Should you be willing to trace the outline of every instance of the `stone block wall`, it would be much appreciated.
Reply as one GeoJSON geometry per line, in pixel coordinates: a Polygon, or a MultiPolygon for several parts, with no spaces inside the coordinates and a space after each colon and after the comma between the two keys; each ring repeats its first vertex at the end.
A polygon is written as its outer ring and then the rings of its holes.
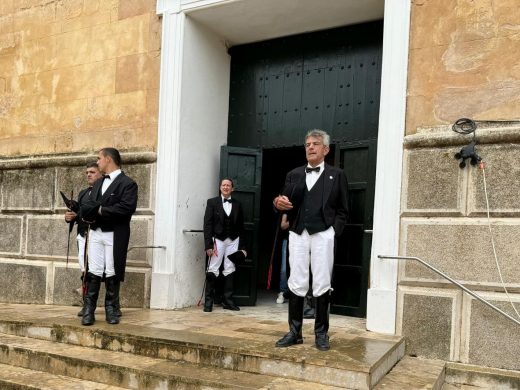
{"type": "MultiPolygon", "coordinates": [[[[81,189],[86,188],[85,163],[96,159],[91,155],[61,155],[56,157],[40,156],[24,158],[0,159],[0,302],[71,305],[78,304],[78,297],[71,292],[80,286],[80,273],[77,261],[76,228],[70,236],[70,257],[67,265],[66,260],[68,228],[63,216],[65,209],[59,190],[70,196],[73,191],[75,199],[81,189]]],[[[138,209],[131,222],[130,247],[152,245],[153,239],[153,186],[155,174],[155,153],[123,153],[123,170],[136,181],[139,187],[138,209]]],[[[153,249],[135,248],[129,251],[126,278],[121,288],[122,307],[148,307],[153,249]]]]}
{"type": "MultiPolygon", "coordinates": [[[[160,64],[161,22],[155,11],[156,0],[40,0],[18,1],[0,1],[0,156],[43,155],[57,153],[88,153],[106,146],[112,146],[124,150],[155,150],[157,137],[158,100],[160,64]]],[[[23,180],[46,180],[42,175],[23,171],[23,180]]],[[[14,191],[8,207],[19,207],[15,199],[26,203],[26,198],[18,199],[14,191]]],[[[48,204],[48,199],[33,199],[37,201],[48,204]]],[[[8,172],[6,180],[11,180],[8,172]]]]}
{"type": "Polygon", "coordinates": [[[518,31],[520,24],[520,8],[516,0],[411,0],[411,29],[410,33],[406,122],[406,134],[413,134],[420,127],[452,123],[460,117],[484,119],[506,119],[519,118],[520,98],[520,74],[518,45],[520,38],[518,31]]]}
{"type": "MultiPolygon", "coordinates": [[[[473,137],[455,134],[445,126],[421,131],[406,137],[403,179],[400,255],[420,257],[519,320],[509,300],[520,310],[520,189],[518,157],[520,153],[520,128],[477,128],[477,151],[485,163],[485,171],[470,165],[461,170],[453,156],[464,145],[470,142],[473,137]],[[509,297],[504,290],[493,254],[492,237],[494,241],[499,266],[509,297]],[[490,216],[488,221],[484,180],[489,200],[490,216]]],[[[417,262],[400,262],[398,292],[398,332],[407,337],[408,353],[427,357],[516,370],[520,370],[520,327],[491,309],[417,262]]]]}

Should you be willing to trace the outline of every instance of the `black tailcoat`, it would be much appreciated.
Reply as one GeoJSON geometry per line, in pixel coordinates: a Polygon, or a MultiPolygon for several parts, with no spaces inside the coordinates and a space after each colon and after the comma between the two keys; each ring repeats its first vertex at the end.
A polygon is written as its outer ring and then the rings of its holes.
{"type": "MultiPolygon", "coordinates": [[[[342,170],[325,164],[323,175],[324,180],[323,193],[323,202],[321,206],[324,221],[328,227],[333,226],[337,238],[342,234],[348,215],[348,187],[346,175],[342,170]]],[[[293,205],[293,209],[288,212],[288,218],[291,223],[290,230],[295,231],[295,222],[299,215],[305,192],[306,184],[306,174],[305,169],[307,165],[305,165],[294,169],[287,174],[284,188],[281,194],[288,197],[293,205]]]]}
{"type": "MultiPolygon", "coordinates": [[[[213,249],[213,237],[218,237],[224,232],[224,219],[226,215],[223,206],[222,198],[220,195],[216,197],[208,199],[204,217],[204,232],[205,250],[213,249]]],[[[231,239],[242,238],[244,227],[244,221],[243,210],[240,202],[233,198],[231,198],[232,209],[230,214],[231,222],[231,239]]],[[[240,239],[239,244],[239,249],[245,249],[245,243],[243,239],[240,239]]]]}
{"type": "Polygon", "coordinates": [[[113,253],[114,257],[115,277],[120,281],[124,280],[127,255],[130,233],[130,220],[137,207],[138,191],[138,186],[132,179],[121,172],[112,182],[103,195],[101,195],[101,190],[103,182],[103,178],[98,180],[94,185],[90,195],[90,199],[100,203],[101,207],[101,215],[97,215],[92,228],[100,228],[104,231],[114,231],[114,238],[113,253]]]}

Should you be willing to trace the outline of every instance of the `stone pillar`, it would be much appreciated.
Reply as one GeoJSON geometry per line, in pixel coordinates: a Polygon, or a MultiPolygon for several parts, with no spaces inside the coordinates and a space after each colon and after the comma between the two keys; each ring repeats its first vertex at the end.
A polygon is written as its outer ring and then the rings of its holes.
{"type": "Polygon", "coordinates": [[[380,260],[377,255],[398,255],[399,223],[402,165],[402,147],[405,125],[406,93],[410,4],[409,0],[400,0],[385,3],[381,96],[379,124],[376,181],[374,211],[373,238],[371,254],[370,286],[367,298],[367,329],[372,331],[395,334],[397,283],[397,264],[395,260],[380,260]]]}
{"type": "Polygon", "coordinates": [[[162,13],[163,21],[159,119],[155,232],[155,245],[166,247],[155,251],[151,293],[151,308],[169,309],[188,306],[196,304],[203,285],[205,260],[202,233],[185,233],[186,230],[201,230],[206,199],[218,194],[219,147],[226,143],[229,91],[229,80],[230,62],[226,47],[221,39],[192,20],[182,12],[177,2],[160,2],[157,12],[162,13]]]}

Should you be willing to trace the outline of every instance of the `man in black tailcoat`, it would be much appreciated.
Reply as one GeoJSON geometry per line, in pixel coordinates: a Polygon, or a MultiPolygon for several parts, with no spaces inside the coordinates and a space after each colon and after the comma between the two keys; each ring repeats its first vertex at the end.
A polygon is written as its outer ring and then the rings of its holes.
{"type": "Polygon", "coordinates": [[[84,314],[82,318],[82,325],[92,325],[95,321],[94,313],[97,303],[101,280],[105,278],[106,293],[105,300],[105,307],[106,321],[110,324],[119,324],[118,308],[120,283],[124,280],[128,246],[130,235],[130,220],[136,209],[138,196],[138,186],[132,179],[124,174],[121,169],[121,157],[119,151],[113,148],[104,148],[99,151],[97,163],[104,176],[94,184],[87,204],[83,205],[80,211],[81,218],[90,223],[90,230],[88,244],[88,255],[87,292],[84,299],[84,314]]]}
{"type": "Polygon", "coordinates": [[[233,279],[236,268],[234,263],[227,257],[241,249],[246,257],[244,242],[241,238],[244,228],[244,218],[241,203],[230,196],[234,188],[232,179],[225,178],[220,181],[220,195],[214,198],[208,199],[204,217],[204,231],[205,249],[209,260],[206,275],[206,282],[204,312],[212,312],[215,292],[215,283],[223,263],[224,289],[222,303],[222,308],[230,310],[241,310],[233,301],[233,279]]]}
{"type": "Polygon", "coordinates": [[[348,208],[347,180],[344,172],[340,169],[327,165],[324,160],[329,151],[330,136],[322,130],[311,130],[305,137],[305,148],[307,165],[294,169],[287,174],[284,188],[281,194],[272,201],[276,209],[288,213],[291,223],[289,235],[289,261],[291,272],[288,283],[289,289],[289,332],[275,344],[279,348],[303,343],[302,332],[304,298],[309,288],[309,267],[312,273],[312,287],[313,295],[316,299],[315,308],[315,344],[318,349],[324,351],[330,348],[328,333],[329,323],[329,309],[335,241],[342,233],[347,220],[348,208]]]}
{"type": "MultiPolygon", "coordinates": [[[[65,221],[69,223],[73,223],[77,224],[77,234],[78,256],[78,261],[82,274],[85,266],[84,261],[85,238],[88,226],[78,215],[79,210],[73,211],[72,209],[68,209],[65,214],[65,221]]],[[[89,198],[94,183],[102,177],[96,161],[92,161],[87,164],[85,173],[88,187],[80,191],[79,193],[77,202],[79,207],[89,198]]],[[[82,308],[78,314],[81,318],[83,315],[84,309],[82,308]]],[[[82,297],[82,286],[77,291],[82,297]]]]}

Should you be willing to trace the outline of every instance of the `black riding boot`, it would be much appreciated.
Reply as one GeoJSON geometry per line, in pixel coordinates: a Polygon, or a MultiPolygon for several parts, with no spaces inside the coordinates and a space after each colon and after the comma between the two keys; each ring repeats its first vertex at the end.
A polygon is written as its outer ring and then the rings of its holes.
{"type": "Polygon", "coordinates": [[[217,277],[213,272],[207,272],[206,275],[205,298],[204,308],[203,311],[206,312],[212,312],[214,300],[215,290],[215,284],[217,277]]]}
{"type": "Polygon", "coordinates": [[[316,348],[322,351],[330,350],[329,337],[327,333],[329,328],[329,312],[330,292],[328,291],[320,296],[316,298],[316,306],[315,310],[316,314],[315,325],[314,329],[315,333],[315,342],[316,348]]]}
{"type": "Polygon", "coordinates": [[[119,301],[119,292],[120,282],[115,275],[114,276],[106,278],[105,283],[106,292],[105,299],[105,306],[106,322],[110,324],[119,324],[119,318],[117,314],[117,304],[119,301]]]}
{"type": "Polygon", "coordinates": [[[94,313],[96,309],[97,303],[100,287],[101,281],[101,277],[95,275],[88,272],[86,276],[87,280],[87,291],[84,297],[84,311],[81,323],[86,326],[94,324],[95,320],[95,316],[94,313]]]}
{"type": "Polygon", "coordinates": [[[289,294],[289,305],[288,314],[289,332],[282,338],[276,342],[276,347],[286,347],[297,344],[303,344],[302,330],[304,298],[296,295],[290,291],[289,294]]]}
{"type": "Polygon", "coordinates": [[[222,303],[222,307],[225,309],[235,311],[239,311],[240,309],[234,302],[232,298],[233,292],[233,282],[234,272],[224,277],[224,290],[222,303]]]}
{"type": "MultiPolygon", "coordinates": [[[[116,295],[117,297],[115,302],[113,306],[114,306],[117,317],[121,317],[122,315],[121,309],[120,306],[120,281],[118,281],[114,287],[116,290],[116,295]]],[[[105,284],[106,286],[106,282],[105,280],[105,284]]]]}

